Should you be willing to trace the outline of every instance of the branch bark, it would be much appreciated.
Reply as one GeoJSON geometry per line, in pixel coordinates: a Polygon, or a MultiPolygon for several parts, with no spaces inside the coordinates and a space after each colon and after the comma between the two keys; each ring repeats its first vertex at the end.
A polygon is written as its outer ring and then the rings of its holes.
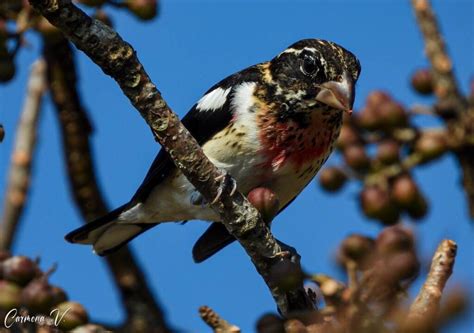
{"type": "MultiPolygon", "coordinates": [[[[73,51],[68,41],[64,38],[56,38],[52,40],[44,39],[44,54],[47,64],[48,82],[53,102],[60,122],[62,134],[64,155],[68,171],[71,193],[85,223],[107,213],[108,209],[97,181],[90,147],[89,136],[92,131],[87,115],[81,104],[79,93],[76,86],[77,80],[73,51]]],[[[127,246],[119,251],[107,257],[106,262],[120,295],[127,317],[121,328],[123,332],[171,332],[164,319],[163,312],[156,301],[144,275],[136,260],[134,254],[127,246]]]]}
{"type": "Polygon", "coordinates": [[[8,179],[8,183],[4,197],[3,212],[0,227],[0,250],[9,250],[13,243],[14,238],[21,216],[23,212],[29,189],[31,179],[32,163],[36,146],[38,121],[43,97],[46,85],[45,78],[45,64],[43,60],[38,60],[32,65],[24,104],[16,134],[12,155],[8,179]]]}
{"type": "Polygon", "coordinates": [[[457,246],[455,242],[450,240],[443,240],[438,247],[433,257],[430,270],[428,274],[427,278],[420,291],[410,308],[407,320],[408,325],[412,327],[417,326],[431,325],[436,321],[439,310],[441,297],[445,286],[452,273],[457,250],[457,246]]]}
{"type": "MultiPolygon", "coordinates": [[[[169,154],[178,168],[204,197],[211,203],[216,196],[221,173],[207,158],[195,140],[170,109],[140,63],[133,48],[114,31],[97,20],[93,20],[68,0],[30,0],[31,5],[49,20],[48,21],[57,27],[81,50],[85,53],[108,75],[115,79],[123,91],[151,128],[157,140],[169,154]]],[[[270,277],[270,268],[281,259],[281,249],[256,210],[241,193],[236,192],[232,196],[226,192],[211,206],[219,214],[225,226],[244,248],[252,260],[257,270],[265,280],[280,310],[284,314],[297,310],[313,310],[314,306],[303,287],[302,283],[293,290],[283,291],[274,284],[270,277]]]]}
{"type": "Polygon", "coordinates": [[[453,71],[453,63],[447,52],[445,44],[435,15],[429,0],[412,0],[412,5],[414,9],[418,24],[424,38],[426,55],[431,64],[436,95],[438,99],[438,109],[447,111],[440,113],[453,137],[464,143],[455,153],[458,160],[463,171],[463,185],[469,208],[470,217],[474,220],[474,146],[471,139],[474,135],[474,106],[469,107],[466,99],[461,93],[453,71]]]}

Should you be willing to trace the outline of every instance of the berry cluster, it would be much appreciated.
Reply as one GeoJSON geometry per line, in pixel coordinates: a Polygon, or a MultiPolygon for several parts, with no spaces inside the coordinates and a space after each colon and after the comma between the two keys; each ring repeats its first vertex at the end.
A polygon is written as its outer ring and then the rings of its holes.
{"type": "MultiPolygon", "coordinates": [[[[324,191],[333,192],[340,190],[349,179],[359,180],[362,184],[359,196],[360,207],[366,216],[387,225],[393,224],[399,221],[401,216],[405,214],[414,220],[422,219],[428,213],[428,202],[411,175],[411,170],[415,167],[436,160],[448,151],[455,148],[456,144],[448,135],[444,128],[421,128],[415,125],[413,118],[420,113],[436,113],[420,108],[408,109],[384,91],[373,91],[366,99],[365,106],[351,117],[345,117],[336,149],[341,153],[343,162],[341,166],[329,166],[320,171],[319,182],[324,191]]],[[[412,76],[412,87],[419,93],[425,95],[433,93],[433,85],[430,71],[421,69],[412,76]]]]}
{"type": "Polygon", "coordinates": [[[5,252],[0,252],[0,319],[12,328],[27,330],[24,325],[37,325],[42,327],[43,331],[54,330],[69,331],[75,329],[74,332],[99,332],[100,326],[88,324],[88,314],[82,305],[76,302],[69,301],[66,293],[63,289],[48,282],[48,278],[54,269],[44,272],[39,269],[38,262],[23,256],[13,256],[5,252]],[[29,322],[21,323],[14,318],[20,317],[24,318],[28,317],[33,318],[49,318],[41,322],[33,323],[29,322]]]}
{"type": "Polygon", "coordinates": [[[420,263],[416,253],[415,239],[411,231],[400,226],[385,227],[375,239],[360,234],[352,234],[342,241],[338,253],[338,261],[348,275],[348,283],[338,281],[327,275],[302,273],[292,270],[291,263],[284,263],[276,273],[280,278],[278,288],[286,288],[299,279],[314,281],[319,287],[319,294],[317,298],[323,306],[316,312],[293,314],[285,320],[274,314],[265,314],[257,321],[256,328],[257,333],[340,333],[344,332],[383,333],[395,332],[424,333],[431,331],[463,312],[466,308],[466,296],[459,290],[446,294],[445,302],[439,314],[429,322],[423,321],[408,320],[409,309],[406,304],[408,289],[420,271],[420,263]]]}

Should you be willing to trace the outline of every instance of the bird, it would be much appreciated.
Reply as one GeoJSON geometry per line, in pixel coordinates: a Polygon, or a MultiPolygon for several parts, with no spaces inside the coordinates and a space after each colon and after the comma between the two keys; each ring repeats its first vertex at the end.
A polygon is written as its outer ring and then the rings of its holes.
{"type": "MultiPolygon", "coordinates": [[[[354,54],[334,42],[320,39],[303,39],[289,46],[272,59],[249,67],[227,77],[209,89],[182,119],[182,123],[199,143],[204,153],[215,166],[235,179],[235,188],[245,195],[255,188],[264,187],[274,192],[278,198],[278,213],[284,210],[311,181],[328,158],[339,135],[344,112],[351,113],[355,97],[355,86],[361,71],[360,62],[354,54]]],[[[107,214],[67,234],[65,238],[68,242],[92,245],[95,253],[101,256],[111,253],[149,229],[163,223],[196,220],[209,221],[210,225],[194,246],[192,252],[195,263],[204,261],[235,240],[220,221],[220,217],[178,169],[167,152],[160,149],[143,181],[130,201],[107,214]]]]}

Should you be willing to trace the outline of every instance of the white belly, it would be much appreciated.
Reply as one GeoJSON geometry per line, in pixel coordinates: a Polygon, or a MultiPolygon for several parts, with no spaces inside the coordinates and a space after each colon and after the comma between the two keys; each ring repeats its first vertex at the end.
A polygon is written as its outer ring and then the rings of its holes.
{"type": "MultiPolygon", "coordinates": [[[[276,170],[261,167],[262,161],[254,156],[260,156],[252,151],[255,147],[247,146],[247,149],[232,147],[218,151],[218,153],[211,156],[210,151],[217,152],[214,148],[213,144],[223,148],[222,143],[214,142],[219,140],[215,140],[203,146],[204,151],[217,167],[224,169],[236,179],[239,191],[245,194],[255,187],[262,186],[269,188],[277,194],[282,208],[297,195],[301,192],[318,171],[324,157],[296,170],[290,165],[286,165],[276,170]]],[[[219,217],[209,206],[202,206],[191,203],[191,197],[196,194],[195,189],[180,172],[176,171],[175,175],[167,179],[153,190],[147,200],[140,209],[140,219],[144,222],[171,222],[196,219],[210,221],[218,221],[219,217]]]]}
{"type": "MultiPolygon", "coordinates": [[[[159,222],[176,221],[196,219],[211,221],[217,221],[218,217],[210,207],[197,205],[191,203],[191,196],[196,195],[195,189],[188,181],[181,172],[177,171],[173,177],[169,177],[152,191],[143,206],[144,211],[142,216],[146,216],[147,222],[159,222]]],[[[237,145],[226,144],[231,137],[229,135],[223,136],[219,134],[214,137],[216,138],[203,145],[203,151],[218,168],[226,170],[230,174],[236,179],[239,191],[246,193],[251,189],[259,185],[258,165],[263,162],[258,157],[257,151],[260,148],[258,142],[248,142],[244,140],[237,141],[237,145]]]]}

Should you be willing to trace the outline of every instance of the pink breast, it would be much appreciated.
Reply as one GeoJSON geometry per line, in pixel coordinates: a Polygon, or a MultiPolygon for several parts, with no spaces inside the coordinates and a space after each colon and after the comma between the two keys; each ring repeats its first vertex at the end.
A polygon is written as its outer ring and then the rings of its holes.
{"type": "Polygon", "coordinates": [[[265,165],[272,168],[275,171],[288,164],[290,164],[297,170],[310,163],[327,155],[331,146],[334,135],[333,130],[323,130],[314,126],[309,126],[305,128],[299,128],[294,122],[290,122],[273,124],[262,129],[260,139],[263,147],[262,151],[267,157],[265,165]]]}

